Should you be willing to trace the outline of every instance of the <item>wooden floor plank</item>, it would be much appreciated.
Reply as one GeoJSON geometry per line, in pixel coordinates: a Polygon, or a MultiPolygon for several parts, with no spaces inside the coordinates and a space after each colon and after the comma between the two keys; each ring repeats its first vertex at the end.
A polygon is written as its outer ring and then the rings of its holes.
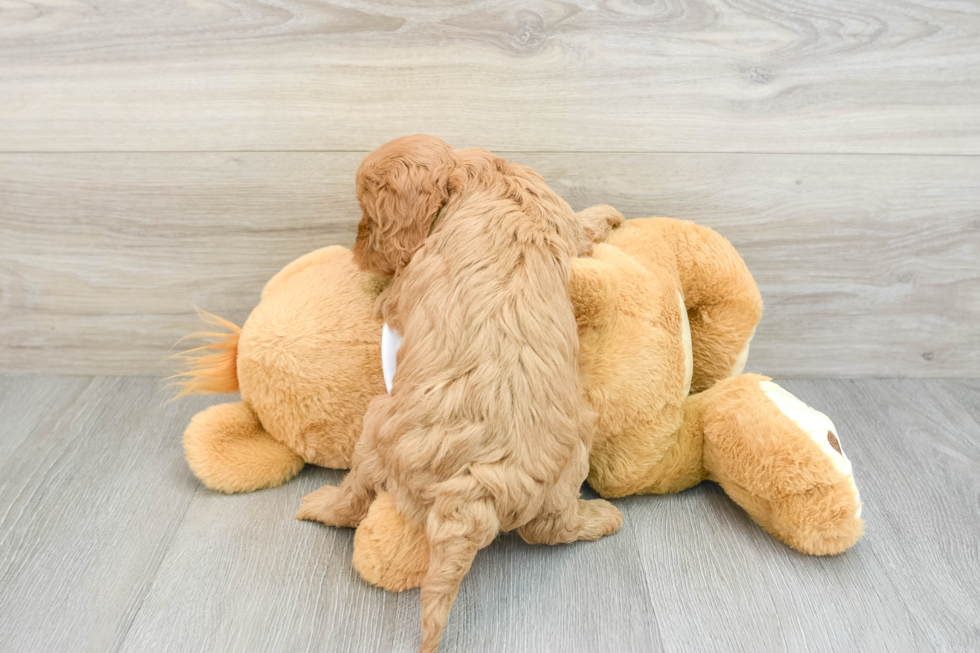
{"type": "Polygon", "coordinates": [[[866,534],[863,543],[884,567],[917,628],[916,650],[970,650],[980,642],[980,521],[980,426],[945,390],[944,380],[897,380],[805,381],[786,383],[787,387],[809,402],[809,394],[820,398],[817,407],[831,415],[842,437],[842,445],[854,461],[859,486],[865,506],[866,534]]]}
{"type": "Polygon", "coordinates": [[[341,472],[307,469],[298,479],[284,487],[246,495],[225,496],[202,489],[197,493],[121,650],[126,651],[172,651],[196,649],[214,651],[316,651],[391,650],[394,643],[394,611],[405,596],[371,588],[359,580],[351,564],[352,532],[297,521],[293,517],[303,495],[326,482],[340,482],[341,472]]]}
{"type": "MultiPolygon", "coordinates": [[[[741,251],[762,290],[767,309],[753,344],[748,369],[785,376],[972,376],[980,363],[980,157],[903,157],[790,155],[502,154],[536,168],[576,208],[610,202],[631,217],[662,215],[694,220],[721,231],[741,251]]],[[[0,370],[69,373],[165,374],[173,343],[198,327],[194,304],[240,323],[253,307],[263,284],[286,263],[318,246],[353,243],[359,213],[354,196],[354,175],[362,153],[238,153],[224,154],[0,155],[0,340],[0,370]]]]}
{"type": "Polygon", "coordinates": [[[657,608],[666,651],[688,651],[708,646],[717,650],[783,651],[885,650],[889,651],[960,650],[977,642],[974,618],[980,608],[977,592],[977,543],[980,539],[980,517],[977,513],[980,465],[973,453],[980,429],[951,404],[932,392],[934,381],[826,381],[783,381],[785,388],[832,416],[854,469],[865,507],[866,535],[853,549],[840,556],[821,558],[800,555],[772,539],[714,485],[708,484],[673,497],[630,499],[627,523],[640,543],[651,542],[644,551],[648,577],[657,581],[657,608]],[[938,424],[947,433],[932,440],[920,431],[928,423],[938,424]]]}
{"type": "MultiPolygon", "coordinates": [[[[642,565],[636,544],[625,531],[595,542],[582,542],[551,547],[527,545],[515,534],[502,536],[478,556],[473,568],[465,580],[446,635],[446,651],[547,651],[657,652],[663,650],[657,616],[657,600],[642,573],[642,565]]],[[[597,496],[588,489],[584,496],[591,498],[597,496]]]]}
{"type": "MultiPolygon", "coordinates": [[[[352,532],[293,520],[302,496],[325,483],[339,483],[342,473],[308,468],[298,479],[284,487],[248,495],[229,497],[202,491],[196,495],[125,642],[122,651],[177,651],[200,647],[209,651],[416,651],[421,632],[418,590],[395,594],[368,586],[356,573],[351,564],[352,532]]],[[[558,547],[530,547],[515,537],[504,537],[479,554],[454,607],[441,651],[572,651],[658,651],[657,632],[649,595],[636,566],[636,553],[622,537],[604,542],[558,547]]]]}
{"type": "Polygon", "coordinates": [[[231,0],[219,3],[140,0],[97,4],[20,2],[6,10],[0,34],[0,151],[365,150],[402,133],[434,132],[462,146],[481,145],[498,150],[549,151],[846,152],[980,154],[980,14],[975,3],[908,0],[727,2],[694,0],[672,3],[551,1],[431,3],[424,8],[406,0],[357,4],[231,0]]]}
{"type": "Polygon", "coordinates": [[[980,425],[980,379],[958,379],[956,380],[943,380],[937,381],[937,385],[940,391],[953,398],[959,406],[963,409],[980,425]]]}
{"type": "Polygon", "coordinates": [[[665,650],[680,653],[693,650],[743,651],[816,651],[869,650],[915,651],[916,635],[910,617],[881,564],[875,559],[867,540],[842,556],[816,559],[796,552],[774,540],[732,503],[718,486],[708,483],[673,497],[637,497],[628,500],[627,524],[640,546],[660,622],[665,650]]]}
{"type": "Polygon", "coordinates": [[[32,433],[39,423],[49,418],[51,414],[60,414],[69,406],[92,380],[84,377],[45,377],[34,375],[2,375],[0,379],[0,417],[2,424],[0,443],[0,478],[5,478],[2,473],[13,453],[32,433]]]}
{"type": "MultiPolygon", "coordinates": [[[[0,637],[5,649],[23,651],[112,651],[120,644],[197,487],[182,458],[179,434],[192,413],[210,400],[165,407],[158,380],[143,378],[96,378],[56,410],[51,410],[3,464],[0,491],[0,637]]],[[[4,406],[6,410],[30,412],[34,408],[27,402],[19,407],[4,406]]]]}

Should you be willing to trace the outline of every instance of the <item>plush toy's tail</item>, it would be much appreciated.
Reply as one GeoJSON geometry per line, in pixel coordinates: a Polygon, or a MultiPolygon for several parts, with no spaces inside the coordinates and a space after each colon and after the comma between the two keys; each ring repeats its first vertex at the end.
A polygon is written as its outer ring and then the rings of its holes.
{"type": "MultiPolygon", "coordinates": [[[[185,457],[193,473],[210,489],[227,493],[248,492],[281,485],[295,476],[305,464],[302,458],[266,431],[255,412],[246,402],[214,405],[194,416],[184,433],[185,457]]],[[[198,314],[204,323],[226,330],[197,332],[182,339],[207,339],[207,344],[190,349],[175,356],[184,370],[170,379],[179,389],[174,399],[189,395],[230,393],[238,391],[237,358],[241,328],[221,317],[198,309],[198,314]]]]}
{"type": "Polygon", "coordinates": [[[198,309],[198,316],[209,325],[224,328],[228,332],[215,332],[207,331],[197,332],[181,339],[210,339],[210,343],[187,350],[175,356],[184,370],[171,378],[179,390],[174,398],[199,394],[219,394],[236,392],[239,388],[237,373],[237,355],[241,328],[229,321],[211,313],[198,309]]]}

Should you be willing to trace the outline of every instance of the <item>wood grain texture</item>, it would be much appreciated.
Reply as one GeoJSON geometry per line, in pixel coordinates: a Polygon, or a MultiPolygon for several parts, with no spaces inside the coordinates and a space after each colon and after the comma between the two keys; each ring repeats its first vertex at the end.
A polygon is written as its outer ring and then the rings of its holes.
{"type": "Polygon", "coordinates": [[[58,414],[64,411],[89,384],[89,379],[82,377],[69,378],[63,377],[41,377],[30,375],[0,376],[0,415],[2,419],[0,430],[3,434],[0,438],[0,461],[6,461],[13,453],[31,434],[38,425],[53,413],[58,414]]]}
{"type": "Polygon", "coordinates": [[[793,552],[766,534],[714,484],[707,483],[678,495],[666,497],[640,497],[625,499],[626,527],[637,544],[649,583],[656,586],[656,604],[665,651],[680,653],[696,650],[733,651],[884,651],[907,652],[916,651],[916,628],[887,571],[875,557],[876,540],[868,536],[846,555],[817,559],[793,552]]]}
{"type": "MultiPolygon", "coordinates": [[[[179,434],[193,413],[213,400],[197,400],[181,405],[162,406],[166,396],[157,379],[137,378],[85,379],[81,393],[72,380],[34,381],[35,394],[16,405],[3,404],[3,424],[18,421],[18,415],[44,414],[26,439],[0,460],[0,615],[0,642],[6,651],[110,651],[118,649],[198,486],[183,461],[179,434]],[[61,395],[61,401],[44,401],[50,394],[61,395]]],[[[5,427],[0,433],[0,450],[17,439],[5,427]]]]}
{"type": "Polygon", "coordinates": [[[941,391],[953,399],[980,425],[980,379],[965,379],[963,380],[947,381],[941,384],[941,391]]]}
{"type": "Polygon", "coordinates": [[[437,133],[459,146],[480,145],[496,150],[567,151],[826,152],[980,154],[980,6],[967,0],[755,1],[747,0],[586,1],[528,0],[499,3],[479,0],[422,6],[406,1],[330,2],[231,0],[192,2],[165,0],[52,2],[24,0],[4,6],[0,41],[0,151],[367,150],[394,136],[416,132],[437,133]]]}
{"type": "MultiPolygon", "coordinates": [[[[762,290],[767,310],[752,346],[748,369],[777,376],[976,376],[980,362],[980,157],[819,155],[539,154],[501,153],[536,168],[576,208],[609,202],[631,217],[662,215],[694,220],[721,231],[741,251],[762,290]]],[[[314,248],[337,243],[351,245],[359,216],[352,184],[361,153],[139,153],[135,154],[0,154],[0,337],[0,370],[72,373],[165,374],[171,345],[198,327],[193,304],[241,323],[257,301],[262,285],[286,263],[314,248]]]]}
{"type": "MultiPolygon", "coordinates": [[[[505,535],[479,554],[457,600],[441,650],[501,652],[740,651],[871,651],[972,650],[980,639],[980,546],[980,398],[976,382],[941,380],[789,380],[782,385],[832,417],[854,467],[864,504],[866,537],[845,555],[823,558],[803,556],[772,540],[710,482],[671,497],[634,497],[616,501],[627,517],[622,532],[598,542],[555,547],[531,546],[505,535]]],[[[36,425],[25,440],[20,430],[0,429],[0,448],[11,438],[21,441],[0,463],[0,635],[4,650],[161,652],[416,651],[420,631],[418,591],[390,594],[365,584],[351,568],[352,533],[292,519],[302,495],[324,483],[338,483],[343,473],[311,467],[286,486],[249,495],[221,496],[202,489],[186,470],[179,444],[181,432],[193,413],[221,399],[200,397],[162,406],[157,379],[0,377],[0,390],[21,392],[21,402],[0,401],[0,423],[36,425]]]]}
{"type": "Polygon", "coordinates": [[[971,570],[980,568],[980,424],[970,416],[980,409],[974,402],[968,411],[947,390],[958,381],[889,380],[811,381],[787,382],[786,388],[830,415],[842,436],[840,442],[854,462],[861,495],[865,505],[866,542],[871,541],[874,557],[886,569],[915,629],[914,650],[972,650],[980,640],[980,581],[971,570]]]}
{"type": "Polygon", "coordinates": [[[125,641],[121,651],[228,651],[391,650],[396,640],[398,607],[409,597],[373,589],[360,581],[351,565],[352,531],[341,531],[297,521],[293,516],[304,494],[324,483],[340,483],[342,472],[310,469],[284,488],[247,495],[225,496],[201,490],[196,494],[125,641]],[[360,641],[361,649],[349,645],[360,641]]]}
{"type": "MultiPolygon", "coordinates": [[[[363,583],[351,564],[353,533],[293,519],[302,497],[325,483],[338,484],[343,473],[308,467],[297,480],[277,490],[230,497],[198,491],[121,650],[125,652],[203,650],[212,651],[416,651],[420,637],[420,614],[418,590],[392,594],[363,583]]],[[[660,651],[652,602],[632,544],[620,537],[592,546],[531,547],[515,536],[501,538],[478,556],[460,594],[441,651],[660,651]]]]}

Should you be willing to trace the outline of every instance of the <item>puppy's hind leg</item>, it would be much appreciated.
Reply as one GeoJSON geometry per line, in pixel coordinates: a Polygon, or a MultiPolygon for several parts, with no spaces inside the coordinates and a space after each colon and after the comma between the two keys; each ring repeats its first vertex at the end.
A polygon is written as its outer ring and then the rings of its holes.
{"type": "Polygon", "coordinates": [[[364,518],[376,493],[375,487],[365,482],[355,466],[348,474],[340,486],[326,485],[305,496],[296,515],[297,520],[318,521],[330,526],[356,528],[364,518]]]}
{"type": "Polygon", "coordinates": [[[567,468],[559,481],[552,489],[544,510],[541,514],[518,528],[518,533],[526,542],[534,544],[550,544],[568,543],[580,540],[595,540],[618,531],[622,524],[622,516],[619,510],[605,500],[579,500],[580,487],[588,470],[588,453],[584,444],[579,448],[577,461],[567,468]]]}
{"type": "Polygon", "coordinates": [[[357,527],[367,514],[369,508],[377,493],[378,479],[372,465],[360,465],[355,452],[354,462],[351,469],[345,477],[340,486],[325,485],[304,497],[296,518],[302,520],[319,521],[327,525],[353,528],[357,527]]]}
{"type": "Polygon", "coordinates": [[[473,498],[480,492],[476,482],[470,477],[460,479],[454,479],[448,483],[470,486],[439,495],[430,512],[425,526],[430,548],[429,569],[421,584],[422,633],[421,653],[432,653],[436,651],[445,629],[451,607],[457,596],[462,579],[469,570],[478,550],[490,544],[499,530],[499,522],[490,498],[473,498]]]}
{"type": "Polygon", "coordinates": [[[622,524],[622,516],[619,510],[603,499],[587,500],[572,498],[559,513],[540,516],[518,528],[518,534],[527,542],[533,544],[552,544],[569,543],[580,540],[595,540],[618,531],[622,524]]]}
{"type": "Polygon", "coordinates": [[[305,496],[295,518],[302,520],[319,521],[330,526],[357,527],[366,515],[377,493],[378,487],[385,481],[385,475],[376,450],[376,426],[381,415],[376,411],[371,411],[374,406],[373,402],[365,416],[364,430],[354,449],[351,469],[343,480],[340,486],[324,486],[305,496]]]}

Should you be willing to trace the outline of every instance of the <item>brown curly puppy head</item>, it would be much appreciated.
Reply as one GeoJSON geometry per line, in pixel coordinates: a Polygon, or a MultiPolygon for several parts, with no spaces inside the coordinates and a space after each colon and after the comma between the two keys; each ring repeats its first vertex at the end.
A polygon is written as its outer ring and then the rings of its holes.
{"type": "Polygon", "coordinates": [[[362,161],[356,176],[357,195],[363,215],[358,227],[357,241],[353,248],[354,259],[362,269],[383,274],[391,274],[408,264],[415,252],[422,246],[439,211],[449,198],[458,180],[456,173],[458,163],[453,148],[439,138],[426,135],[411,135],[392,140],[373,151],[362,161]]]}

